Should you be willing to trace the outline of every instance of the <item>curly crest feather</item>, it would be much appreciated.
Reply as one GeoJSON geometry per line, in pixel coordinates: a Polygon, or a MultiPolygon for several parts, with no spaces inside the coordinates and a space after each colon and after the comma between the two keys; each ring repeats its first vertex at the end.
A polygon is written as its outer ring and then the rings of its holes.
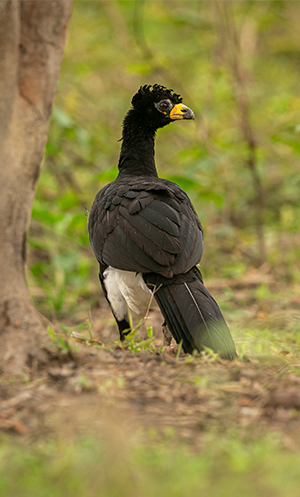
{"type": "Polygon", "coordinates": [[[160,100],[167,99],[171,100],[175,104],[182,103],[182,97],[178,94],[175,93],[172,89],[168,89],[161,85],[155,84],[153,85],[145,85],[140,87],[138,91],[133,97],[131,103],[134,108],[140,108],[148,105],[150,101],[153,102],[159,102],[160,100]]]}

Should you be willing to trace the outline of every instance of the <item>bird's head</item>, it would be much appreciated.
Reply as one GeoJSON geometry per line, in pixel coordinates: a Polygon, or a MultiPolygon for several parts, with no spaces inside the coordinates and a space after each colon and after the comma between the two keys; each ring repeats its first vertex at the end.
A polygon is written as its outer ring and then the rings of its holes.
{"type": "Polygon", "coordinates": [[[150,85],[141,86],[137,93],[132,97],[132,107],[127,116],[133,117],[137,123],[141,126],[152,131],[154,131],[176,120],[190,120],[195,118],[193,111],[182,103],[182,98],[172,90],[160,85],[156,84],[152,86],[150,85]]]}

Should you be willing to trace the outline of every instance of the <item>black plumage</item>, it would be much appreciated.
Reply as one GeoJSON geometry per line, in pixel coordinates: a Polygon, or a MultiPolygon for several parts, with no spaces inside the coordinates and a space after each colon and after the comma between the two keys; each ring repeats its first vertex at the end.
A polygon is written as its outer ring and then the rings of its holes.
{"type": "Polygon", "coordinates": [[[194,119],[194,113],[183,104],[180,96],[160,85],[141,87],[132,100],[132,107],[125,117],[123,125],[122,147],[119,162],[119,176],[97,193],[89,218],[89,231],[91,244],[100,266],[100,279],[103,290],[118,324],[121,340],[129,326],[127,305],[134,310],[145,297],[153,292],[168,327],[177,343],[182,341],[184,352],[200,351],[207,346],[225,358],[232,359],[236,355],[233,340],[218,305],[204,286],[201,274],[196,266],[201,260],[203,244],[203,234],[200,221],[186,193],[176,184],[158,177],[154,159],[154,141],[156,130],[177,119],[194,119]]]}

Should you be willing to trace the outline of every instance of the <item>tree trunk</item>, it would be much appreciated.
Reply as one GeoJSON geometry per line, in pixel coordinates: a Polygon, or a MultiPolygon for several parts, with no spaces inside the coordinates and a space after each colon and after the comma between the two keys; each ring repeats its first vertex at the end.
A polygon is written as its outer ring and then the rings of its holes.
{"type": "Polygon", "coordinates": [[[42,158],[47,138],[52,106],[59,74],[71,4],[71,0],[1,0],[0,5],[0,248],[0,338],[1,342],[0,361],[0,368],[5,371],[18,372],[33,359],[43,361],[46,357],[42,343],[46,341],[45,321],[34,308],[30,298],[24,275],[26,255],[26,236],[42,158]]]}

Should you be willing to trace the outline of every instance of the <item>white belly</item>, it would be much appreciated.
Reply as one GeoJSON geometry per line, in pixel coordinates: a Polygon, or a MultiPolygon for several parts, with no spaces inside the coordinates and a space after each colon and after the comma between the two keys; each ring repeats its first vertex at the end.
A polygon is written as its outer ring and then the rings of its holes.
{"type": "Polygon", "coordinates": [[[116,269],[112,267],[108,267],[103,273],[105,286],[108,298],[113,309],[115,315],[118,320],[124,319],[127,315],[127,306],[134,314],[140,314],[142,310],[148,307],[152,297],[152,293],[148,288],[143,279],[141,274],[133,272],[116,269]]]}

